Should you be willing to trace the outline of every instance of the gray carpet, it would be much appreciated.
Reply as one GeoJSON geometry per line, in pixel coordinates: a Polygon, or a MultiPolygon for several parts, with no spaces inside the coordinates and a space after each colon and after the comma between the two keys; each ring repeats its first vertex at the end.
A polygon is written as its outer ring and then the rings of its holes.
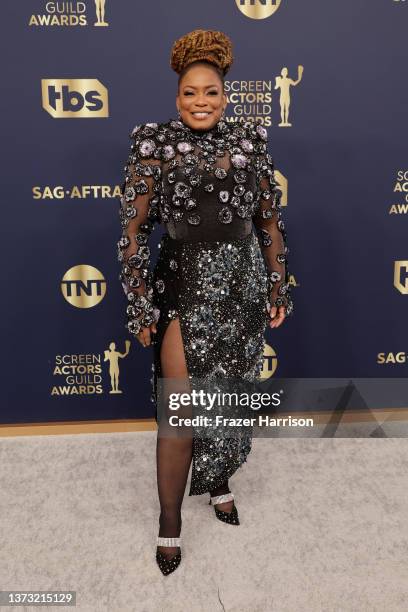
{"type": "MultiPolygon", "coordinates": [[[[183,516],[183,560],[174,574],[163,578],[154,559],[159,510],[155,477],[155,432],[138,433],[42,436],[0,439],[1,493],[1,544],[0,567],[1,589],[76,590],[78,606],[60,608],[85,612],[266,612],[397,611],[408,610],[407,517],[408,493],[408,444],[406,439],[255,439],[249,461],[230,479],[242,523],[238,528],[217,521],[206,496],[185,497],[183,516]]],[[[34,609],[9,607],[1,610],[34,609]]]]}

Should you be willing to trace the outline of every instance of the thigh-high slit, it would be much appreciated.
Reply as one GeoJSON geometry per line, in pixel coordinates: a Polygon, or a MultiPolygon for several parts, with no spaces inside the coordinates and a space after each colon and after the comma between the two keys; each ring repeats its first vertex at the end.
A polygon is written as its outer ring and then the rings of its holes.
{"type": "MultiPolygon", "coordinates": [[[[159,255],[153,274],[155,302],[161,312],[153,342],[154,357],[152,381],[153,385],[152,399],[156,406],[156,420],[159,424],[164,399],[157,396],[168,382],[164,372],[170,373],[171,389],[189,392],[197,379],[198,385],[222,378],[226,380],[232,379],[253,380],[261,371],[263,360],[264,334],[267,314],[264,287],[266,273],[255,235],[252,233],[242,239],[219,241],[180,242],[166,234],[161,238],[159,255]],[[162,352],[162,347],[168,340],[169,344],[162,352]]],[[[226,482],[245,461],[251,449],[252,432],[249,428],[233,438],[224,430],[202,434],[193,426],[191,445],[192,473],[189,496],[213,491],[226,482]]],[[[175,438],[173,433],[169,439],[171,444],[175,438]]]]}

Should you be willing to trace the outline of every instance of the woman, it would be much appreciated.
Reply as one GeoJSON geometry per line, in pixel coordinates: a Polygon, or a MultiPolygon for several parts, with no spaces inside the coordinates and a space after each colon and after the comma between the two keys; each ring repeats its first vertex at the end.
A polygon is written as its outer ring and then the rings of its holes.
{"type": "MultiPolygon", "coordinates": [[[[251,431],[245,430],[235,437],[222,429],[203,436],[198,428],[169,426],[169,392],[191,391],[193,380],[209,382],[223,378],[255,381],[262,369],[265,326],[278,327],[293,310],[288,281],[286,236],[280,210],[280,192],[276,187],[272,159],[267,151],[267,132],[258,122],[232,123],[224,119],[227,100],[224,90],[224,77],[233,62],[231,41],[225,34],[215,31],[196,30],[175,41],[171,55],[171,67],[179,74],[176,101],[179,116],[164,123],[149,123],[136,126],[131,135],[133,142],[127,163],[119,212],[123,230],[118,246],[118,257],[122,264],[120,279],[127,297],[127,330],[145,346],[152,345],[154,351],[152,400],[156,403],[157,439],[157,479],[161,512],[157,539],[156,560],[163,574],[171,573],[180,563],[181,507],[191,461],[193,466],[189,496],[208,492],[217,518],[232,525],[239,525],[238,513],[227,481],[246,459],[251,449],[251,431]],[[160,242],[160,252],[155,268],[151,272],[148,239],[156,222],[164,225],[166,231],[160,242]],[[164,415],[158,416],[158,381],[166,381],[164,415]]],[[[178,410],[178,415],[192,415],[191,404],[178,410]]]]}

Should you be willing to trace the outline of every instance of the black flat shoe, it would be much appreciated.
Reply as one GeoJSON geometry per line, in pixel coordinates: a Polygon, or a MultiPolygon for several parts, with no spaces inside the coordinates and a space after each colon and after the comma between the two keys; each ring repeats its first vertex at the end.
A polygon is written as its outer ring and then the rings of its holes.
{"type": "Polygon", "coordinates": [[[216,516],[218,519],[228,524],[236,525],[240,525],[237,509],[234,502],[232,510],[229,512],[219,510],[215,506],[219,504],[234,500],[234,496],[231,492],[222,495],[211,497],[209,503],[213,505],[216,516]]]}
{"type": "MultiPolygon", "coordinates": [[[[156,550],[156,561],[163,575],[167,575],[173,572],[179,565],[181,561],[181,550],[168,560],[160,551],[156,550]]],[[[180,547],[181,541],[181,537],[169,537],[169,538],[157,536],[157,546],[170,547],[180,547]]]]}

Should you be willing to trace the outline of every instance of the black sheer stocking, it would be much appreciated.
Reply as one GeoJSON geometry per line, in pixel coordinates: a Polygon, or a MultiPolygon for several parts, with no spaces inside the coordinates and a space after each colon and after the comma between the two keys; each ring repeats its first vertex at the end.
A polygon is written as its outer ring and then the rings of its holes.
{"type": "MultiPolygon", "coordinates": [[[[222,495],[230,492],[228,480],[221,485],[215,489],[210,492],[211,497],[222,495]]],[[[234,500],[218,504],[215,505],[216,509],[225,512],[231,512],[234,504],[234,500]]]]}
{"type": "MultiPolygon", "coordinates": [[[[191,417],[191,406],[183,406],[176,411],[170,411],[167,402],[166,413],[159,421],[156,452],[157,468],[157,481],[159,498],[161,510],[159,522],[160,526],[159,537],[179,537],[182,523],[181,514],[181,508],[192,457],[192,429],[188,427],[178,427],[170,426],[165,416],[174,415],[185,417],[191,417]]],[[[162,376],[165,381],[165,395],[168,399],[169,393],[190,392],[190,389],[179,320],[178,318],[170,321],[163,338],[160,353],[162,376]]],[[[178,547],[165,547],[157,546],[158,549],[168,560],[180,551],[178,547]]]]}

